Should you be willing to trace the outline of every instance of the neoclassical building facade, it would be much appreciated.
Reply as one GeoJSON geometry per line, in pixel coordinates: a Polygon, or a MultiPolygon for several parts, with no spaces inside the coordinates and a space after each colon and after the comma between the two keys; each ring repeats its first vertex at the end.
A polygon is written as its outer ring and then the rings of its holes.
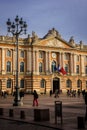
{"type": "MultiPolygon", "coordinates": [[[[39,94],[40,93],[44,93],[48,94],[51,89],[54,93],[56,89],[62,90],[64,92],[69,89],[80,90],[86,89],[87,87],[87,45],[82,44],[82,40],[79,44],[76,44],[72,36],[68,42],[64,40],[61,36],[58,31],[57,32],[54,28],[50,30],[49,30],[47,34],[42,38],[40,38],[34,33],[36,32],[32,32],[32,36],[28,35],[28,37],[26,38],[19,38],[18,43],[19,43],[18,52],[19,55],[18,60],[18,80],[19,88],[31,93],[33,90],[37,90],[39,94]],[[62,66],[67,73],[63,75],[62,73],[55,69],[56,68],[57,68],[59,64],[61,69],[62,66]]],[[[0,92],[5,91],[9,91],[7,92],[12,93],[15,91],[16,79],[16,42],[15,37],[4,36],[0,36],[0,92]]]]}

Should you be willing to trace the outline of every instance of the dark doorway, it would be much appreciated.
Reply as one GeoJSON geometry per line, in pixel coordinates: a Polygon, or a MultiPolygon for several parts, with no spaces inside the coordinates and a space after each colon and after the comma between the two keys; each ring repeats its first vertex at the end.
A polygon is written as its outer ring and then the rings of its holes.
{"type": "Polygon", "coordinates": [[[58,78],[54,78],[53,81],[53,94],[57,88],[60,92],[60,79],[58,78]]]}

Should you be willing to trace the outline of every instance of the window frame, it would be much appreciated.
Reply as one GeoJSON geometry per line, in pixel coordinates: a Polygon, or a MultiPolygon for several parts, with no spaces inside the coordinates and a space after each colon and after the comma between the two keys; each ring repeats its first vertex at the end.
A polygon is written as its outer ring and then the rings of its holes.
{"type": "Polygon", "coordinates": [[[9,61],[7,61],[6,66],[6,70],[7,72],[11,72],[11,62],[9,61]]]}
{"type": "Polygon", "coordinates": [[[20,62],[20,72],[24,72],[24,62],[22,62],[24,61],[20,62]]]}
{"type": "Polygon", "coordinates": [[[11,88],[11,79],[8,79],[7,82],[7,88],[11,88]]]}

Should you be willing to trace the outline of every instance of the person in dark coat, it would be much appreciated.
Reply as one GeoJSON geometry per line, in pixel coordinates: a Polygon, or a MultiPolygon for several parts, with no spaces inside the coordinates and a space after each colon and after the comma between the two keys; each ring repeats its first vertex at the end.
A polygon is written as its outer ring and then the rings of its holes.
{"type": "Polygon", "coordinates": [[[52,95],[52,90],[50,90],[50,98],[52,95]]]}
{"type": "Polygon", "coordinates": [[[36,91],[37,90],[34,90],[33,95],[33,106],[38,106],[38,95],[36,91]]]}

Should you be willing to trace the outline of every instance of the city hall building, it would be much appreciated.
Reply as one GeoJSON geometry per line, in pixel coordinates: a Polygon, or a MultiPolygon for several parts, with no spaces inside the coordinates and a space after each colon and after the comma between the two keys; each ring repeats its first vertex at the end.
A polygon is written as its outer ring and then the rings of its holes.
{"type": "MultiPolygon", "coordinates": [[[[81,40],[78,44],[76,44],[72,36],[68,42],[64,40],[61,36],[58,31],[57,32],[54,28],[50,30],[49,30],[47,34],[42,38],[38,37],[35,32],[32,32],[32,36],[28,35],[28,37],[26,38],[19,38],[18,43],[18,80],[19,88],[24,90],[25,92],[29,92],[30,94],[33,90],[37,90],[38,93],[42,93],[45,94],[49,93],[50,90],[54,91],[52,92],[54,93],[56,89],[61,90],[64,92],[71,89],[74,90],[82,90],[87,88],[87,45],[84,45],[81,40]],[[59,65],[61,70],[62,67],[64,71],[59,71],[59,65]],[[62,73],[65,72],[67,73],[62,73]]],[[[12,93],[15,91],[16,79],[16,69],[17,61],[16,63],[17,55],[16,41],[15,37],[4,36],[0,36],[0,92],[5,91],[12,93]]]]}

